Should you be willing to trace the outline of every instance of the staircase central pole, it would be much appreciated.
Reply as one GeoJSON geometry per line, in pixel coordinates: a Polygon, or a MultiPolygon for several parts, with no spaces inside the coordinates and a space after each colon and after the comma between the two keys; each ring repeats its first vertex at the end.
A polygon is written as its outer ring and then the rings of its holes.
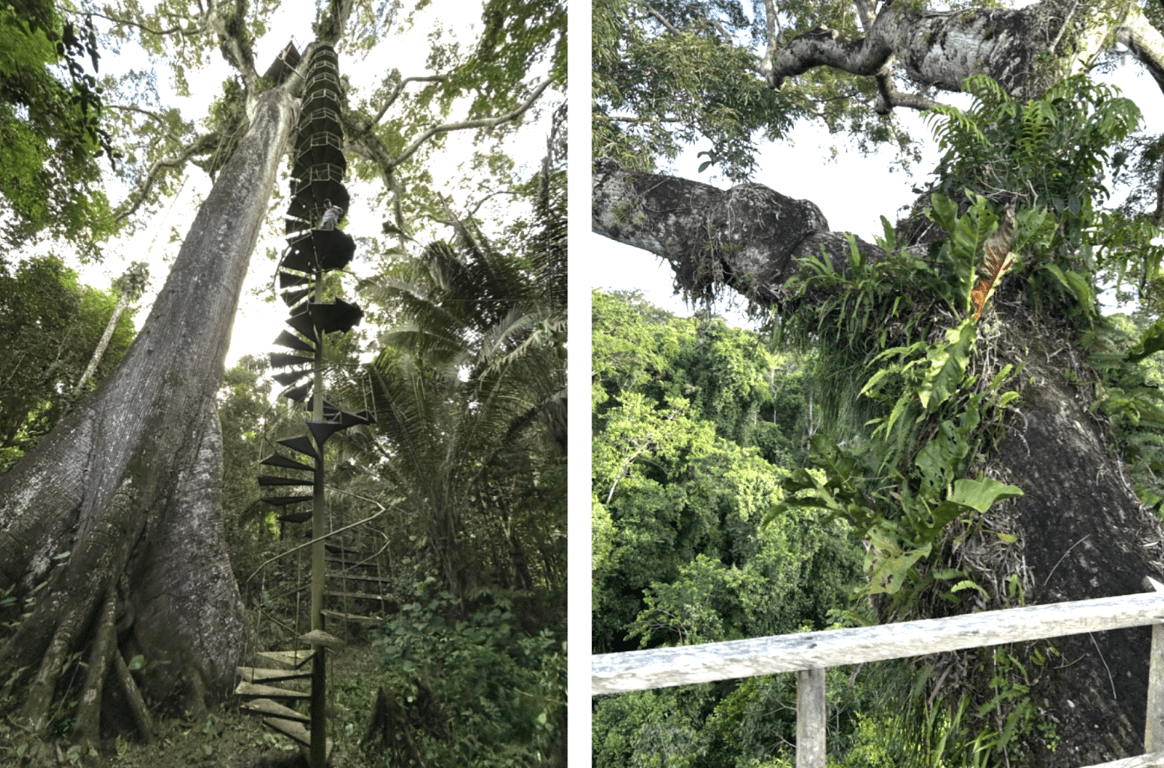
{"type": "MultiPolygon", "coordinates": [[[[317,453],[313,492],[312,543],[312,572],[310,617],[312,630],[324,631],[322,611],[326,561],[325,555],[324,449],[321,444],[317,453]]],[[[310,768],[324,768],[326,759],[326,645],[313,644],[311,700],[310,705],[311,729],[310,768]]],[[[323,401],[323,356],[324,334],[319,332],[314,351],[312,422],[324,422],[323,401]]],[[[315,303],[323,303],[323,280],[321,274],[314,287],[315,303]]]]}

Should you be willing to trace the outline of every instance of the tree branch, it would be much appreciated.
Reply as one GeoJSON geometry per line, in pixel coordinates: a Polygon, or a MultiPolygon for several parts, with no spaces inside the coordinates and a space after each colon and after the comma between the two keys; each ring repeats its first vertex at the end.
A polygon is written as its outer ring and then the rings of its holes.
{"type": "Polygon", "coordinates": [[[526,101],[510,112],[497,117],[473,119],[457,123],[447,123],[431,127],[422,133],[419,137],[406,147],[396,159],[394,165],[399,165],[409,158],[427,141],[438,134],[462,130],[481,128],[492,128],[516,120],[528,111],[550,84],[551,80],[547,79],[537,87],[526,101]]]}
{"type": "MultiPolygon", "coordinates": [[[[678,284],[698,297],[713,297],[723,285],[762,305],[781,307],[788,298],[782,284],[798,270],[797,259],[809,256],[820,257],[822,247],[840,272],[848,272],[848,240],[844,235],[831,232],[821,210],[810,201],[795,200],[759,184],[742,184],[723,191],[702,183],[667,176],[626,170],[613,160],[601,159],[594,164],[592,178],[592,231],[605,237],[656,254],[670,262],[678,284]]],[[[857,239],[857,246],[870,260],[883,257],[882,250],[857,239]]]]}
{"type": "Polygon", "coordinates": [[[647,6],[648,15],[650,15],[660,22],[667,31],[674,35],[681,35],[680,31],[676,28],[657,10],[651,6],[647,6]]]}
{"type": "Polygon", "coordinates": [[[420,76],[404,78],[398,85],[393,93],[389,96],[373,118],[368,121],[366,130],[370,130],[372,127],[380,122],[387,111],[396,101],[402,93],[406,85],[412,82],[443,82],[448,79],[448,75],[433,75],[429,76],[420,76]]]}
{"type": "Polygon", "coordinates": [[[387,183],[396,168],[408,159],[426,142],[437,135],[454,131],[481,128],[492,128],[517,119],[527,112],[552,82],[548,79],[536,87],[525,102],[510,112],[496,117],[472,119],[456,123],[445,123],[428,128],[416,139],[404,148],[398,156],[390,157],[379,138],[364,129],[364,125],[355,125],[351,137],[353,148],[379,167],[387,183]]]}
{"type": "Polygon", "coordinates": [[[938,105],[938,102],[920,94],[912,93],[904,93],[897,90],[889,73],[876,75],[879,98],[873,109],[879,114],[887,114],[895,107],[901,106],[923,111],[938,105]]]}
{"type": "Polygon", "coordinates": [[[613,114],[605,116],[606,119],[615,122],[621,122],[633,124],[662,122],[667,123],[681,122],[681,118],[673,115],[658,117],[640,117],[632,115],[624,115],[613,114]]]}
{"type": "Polygon", "coordinates": [[[237,0],[232,4],[221,2],[212,3],[206,18],[208,28],[218,35],[221,53],[243,79],[248,105],[255,94],[255,86],[258,79],[252,49],[242,36],[242,25],[247,11],[247,0],[237,0]]]}
{"type": "Polygon", "coordinates": [[[765,10],[766,44],[765,54],[759,65],[759,70],[765,80],[771,84],[774,76],[775,58],[781,45],[782,31],[779,26],[778,11],[774,0],[764,0],[765,10]]]}
{"type": "Polygon", "coordinates": [[[325,44],[333,45],[341,39],[354,5],[353,0],[331,0],[327,12],[328,18],[321,22],[318,39],[325,44]]]}
{"type": "MultiPolygon", "coordinates": [[[[1102,0],[1078,0],[1069,8],[1066,0],[1045,0],[1016,10],[984,8],[949,11],[922,11],[887,3],[870,23],[866,0],[857,0],[865,34],[863,38],[850,38],[824,26],[803,34],[781,47],[769,18],[769,49],[760,67],[772,89],[780,90],[787,79],[823,65],[862,76],[889,77],[891,64],[896,60],[910,79],[919,84],[957,92],[966,76],[988,74],[1020,101],[1037,97],[1066,76],[1085,71],[1097,57],[1118,35],[1156,75],[1164,79],[1164,38],[1148,23],[1139,7],[1133,4],[1114,15],[1102,0]],[[1047,46],[1053,39],[1061,44],[1053,50],[1047,46]],[[1057,60],[1042,61],[1049,51],[1057,60]]],[[[921,108],[932,102],[917,94],[899,94],[888,81],[879,83],[883,109],[897,105],[921,108]]],[[[766,0],[770,15],[775,12],[774,0],[766,0]]]]}
{"type": "Polygon", "coordinates": [[[163,116],[153,111],[132,105],[124,104],[106,104],[104,108],[125,112],[130,112],[140,114],[152,120],[161,126],[165,130],[167,138],[176,143],[181,143],[181,139],[173,134],[170,130],[170,126],[166,121],[163,116]]]}
{"type": "Polygon", "coordinates": [[[179,24],[169,29],[155,29],[139,22],[121,17],[108,16],[96,11],[86,11],[86,14],[109,21],[113,23],[132,27],[155,36],[162,37],[178,34],[184,37],[192,37],[196,35],[205,33],[207,29],[204,23],[200,24],[192,29],[184,28],[179,24]]]}
{"type": "Polygon", "coordinates": [[[1144,66],[1164,92],[1164,36],[1150,24],[1142,14],[1132,14],[1116,29],[1116,39],[1128,48],[1144,66]]]}
{"type": "Polygon", "coordinates": [[[136,191],[129,196],[125,204],[114,213],[114,221],[121,221],[134,214],[144,202],[153,186],[162,172],[167,169],[177,168],[190,161],[193,156],[211,151],[218,145],[218,136],[215,132],[200,137],[190,144],[181,149],[176,155],[158,160],[153,163],[145,179],[136,191]]]}

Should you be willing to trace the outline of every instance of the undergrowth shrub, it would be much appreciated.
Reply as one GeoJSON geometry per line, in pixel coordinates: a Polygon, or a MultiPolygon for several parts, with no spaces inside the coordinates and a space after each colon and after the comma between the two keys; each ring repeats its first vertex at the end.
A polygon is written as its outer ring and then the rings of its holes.
{"type": "Polygon", "coordinates": [[[565,640],[547,627],[534,634],[522,633],[513,610],[513,595],[499,591],[477,591],[464,604],[439,588],[439,580],[431,576],[414,586],[413,598],[383,624],[382,635],[373,642],[382,652],[381,688],[366,741],[381,746],[385,766],[436,765],[513,766],[565,764],[564,736],[566,673],[565,640]]]}

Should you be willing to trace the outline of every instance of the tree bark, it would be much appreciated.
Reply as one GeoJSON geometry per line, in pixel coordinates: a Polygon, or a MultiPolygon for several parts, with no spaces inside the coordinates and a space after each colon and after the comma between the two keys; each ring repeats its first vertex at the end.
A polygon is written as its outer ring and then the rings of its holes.
{"type": "MultiPolygon", "coordinates": [[[[20,606],[40,584],[30,613],[0,645],[0,671],[5,676],[26,666],[31,677],[20,714],[42,736],[48,732],[50,706],[69,655],[91,646],[93,637],[106,622],[95,619],[105,595],[114,594],[117,637],[112,649],[114,670],[124,669],[124,659],[141,653],[147,661],[140,688],[151,704],[198,710],[204,697],[226,694],[247,642],[246,625],[224,542],[220,508],[221,442],[214,399],[247,266],[259,233],[298,106],[288,88],[264,92],[252,107],[250,127],[199,211],[152,312],[121,365],[88,400],[77,406],[38,447],[0,478],[0,593],[14,588],[19,607],[2,618],[19,620],[20,606]]],[[[124,682],[106,689],[128,690],[124,682]]]]}
{"type": "MultiPolygon", "coordinates": [[[[993,350],[1005,362],[1024,365],[1022,398],[999,446],[996,462],[1026,494],[993,510],[1020,531],[1018,543],[1036,589],[1026,595],[1029,605],[1138,593],[1143,576],[1164,574],[1164,528],[1157,517],[1137,500],[1106,426],[1091,415],[1091,394],[1066,380],[1064,367],[1081,368],[1082,360],[1065,330],[1018,305],[995,301],[999,334],[993,350]]],[[[817,206],[751,183],[721,191],[700,183],[660,175],[627,171],[611,160],[598,160],[593,169],[592,230],[601,235],[654,253],[670,262],[679,285],[698,295],[713,295],[721,284],[760,304],[787,309],[790,297],[782,286],[797,270],[796,258],[826,253],[840,272],[847,269],[848,238],[830,231],[817,206]]],[[[1061,653],[1031,694],[1049,722],[1056,722],[1061,745],[1053,754],[1042,744],[1028,747],[1032,765],[1088,765],[1142,754],[1150,632],[1127,630],[1058,640],[1054,644],[1061,653]]],[[[881,248],[856,240],[856,245],[872,260],[885,256],[881,248]]]]}
{"type": "MultiPolygon", "coordinates": [[[[919,86],[958,92],[965,77],[986,73],[1018,100],[1034,99],[1063,78],[1086,71],[1114,39],[1126,45],[1156,79],[1164,85],[1164,37],[1148,23],[1139,5],[1123,0],[1043,0],[1018,10],[995,8],[925,11],[909,3],[885,3],[863,38],[851,39],[824,27],[798,36],[784,45],[772,38],[760,68],[771,87],[779,91],[787,79],[823,65],[858,75],[886,77],[896,61],[909,79],[919,86]]],[[[924,108],[928,101],[903,104],[924,108]]]]}

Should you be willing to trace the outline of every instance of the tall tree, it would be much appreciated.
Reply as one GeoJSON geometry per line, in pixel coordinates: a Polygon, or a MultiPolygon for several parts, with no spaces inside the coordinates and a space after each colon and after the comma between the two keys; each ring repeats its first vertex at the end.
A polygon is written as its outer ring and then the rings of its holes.
{"type": "MultiPolygon", "coordinates": [[[[135,88],[148,92],[148,82],[132,74],[109,88],[108,110],[127,161],[119,167],[132,189],[117,211],[127,221],[150,206],[189,162],[202,167],[215,179],[143,328],[120,368],[0,481],[0,591],[9,596],[0,665],[22,692],[17,716],[40,736],[51,733],[55,698],[69,695],[61,676],[76,653],[88,663],[75,714],[75,738],[96,739],[104,702],[114,695],[143,707],[201,710],[206,701],[229,690],[248,641],[240,603],[223,540],[220,505],[221,439],[214,398],[248,261],[267,219],[270,199],[297,115],[303,73],[292,55],[263,75],[256,67],[254,47],[276,4],[159,2],[147,13],[131,2],[92,13],[110,23],[114,38],[133,38],[167,65],[180,91],[217,50],[233,70],[202,131],[180,119],[178,109],[131,97],[135,88]],[[147,662],[146,672],[131,677],[124,659],[141,654],[147,662]]],[[[470,51],[438,45],[429,62],[441,71],[407,78],[394,71],[364,102],[376,117],[359,146],[393,162],[394,169],[422,176],[432,147],[452,130],[513,127],[544,92],[561,92],[563,29],[555,6],[518,6],[484,4],[486,29],[526,28],[536,42],[523,61],[507,58],[501,70],[477,67],[477,55],[491,56],[491,43],[470,51]],[[464,119],[451,120],[460,93],[479,94],[464,119]]],[[[316,41],[372,56],[397,7],[366,8],[341,0],[319,7],[313,29],[316,41]]]]}
{"type": "MultiPolygon", "coordinates": [[[[1135,398],[1112,401],[1108,385],[1138,359],[1110,343],[1095,297],[1102,276],[1143,276],[1146,285],[1159,270],[1152,206],[1161,198],[1159,151],[1137,153],[1130,137],[1139,115],[1134,105],[1077,77],[1111,61],[1117,41],[1161,84],[1162,17],[1158,6],[1044,0],[1016,10],[972,1],[939,12],[926,3],[763,3],[752,20],[739,3],[642,3],[596,2],[593,231],[666,258],[683,288],[698,296],[712,296],[725,287],[779,313],[787,334],[821,346],[828,376],[818,384],[832,393],[830,439],[813,440],[823,468],[834,462],[829,482],[848,489],[851,513],[869,540],[868,589],[884,620],[1030,602],[1051,602],[1139,592],[1144,575],[1164,573],[1161,521],[1135,496],[1123,461],[1121,435],[1094,412],[1119,413],[1135,398]],[[760,138],[777,139],[801,117],[853,133],[859,142],[910,142],[893,112],[900,108],[929,109],[943,156],[934,184],[919,196],[912,214],[875,245],[831,230],[817,205],[750,182],[726,190],[652,171],[694,138],[710,143],[706,164],[735,182],[750,178],[760,138]],[[1108,164],[1137,170],[1152,193],[1118,214],[1102,211],[1108,164]],[[1016,212],[1014,261],[986,249],[1010,204],[1016,212]],[[940,104],[941,91],[971,90],[975,100],[966,112],[940,104]],[[982,588],[976,599],[958,601],[949,578],[967,578],[982,588]],[[988,493],[990,503],[958,507],[959,487],[988,493]],[[944,503],[963,514],[914,525],[944,503]],[[989,548],[982,521],[1011,546],[989,548]]],[[[919,700],[971,703],[997,759],[1025,757],[1034,765],[1087,764],[1141,754],[1149,635],[1141,630],[1059,639],[1052,643],[1069,663],[1049,665],[1020,685],[1058,733],[1058,749],[1033,727],[1007,744],[1014,712],[989,703],[998,657],[983,652],[967,670],[944,658],[919,700]]],[[[803,475],[787,489],[813,492],[813,476],[803,475]]],[[[1136,404],[1156,413],[1146,389],[1136,404]]]]}
{"type": "Polygon", "coordinates": [[[72,398],[79,396],[95,371],[105,353],[113,333],[122,314],[131,301],[136,301],[145,289],[148,279],[148,266],[143,262],[135,262],[124,275],[114,281],[114,288],[119,294],[116,306],[85,370],[78,379],[71,393],[72,398]]]}

